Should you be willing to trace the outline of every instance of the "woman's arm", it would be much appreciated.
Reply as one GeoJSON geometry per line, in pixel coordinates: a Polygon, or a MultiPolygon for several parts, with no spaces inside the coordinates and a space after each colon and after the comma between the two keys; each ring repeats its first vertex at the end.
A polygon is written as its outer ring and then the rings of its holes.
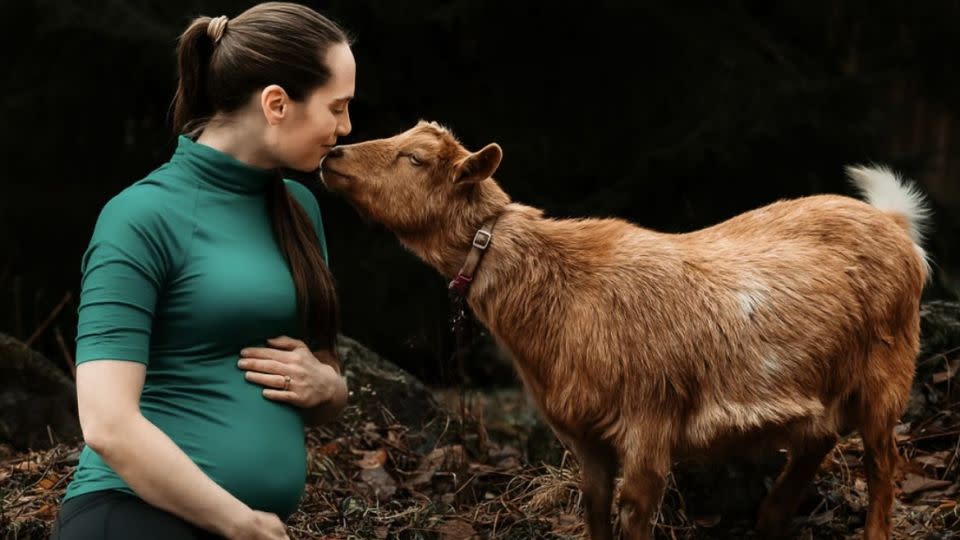
{"type": "Polygon", "coordinates": [[[99,360],[82,363],[77,368],[77,391],[80,422],[85,442],[146,502],[172,513],[202,528],[229,538],[234,537],[253,512],[250,508],[213,481],[164,433],[144,417],[139,410],[139,401],[145,377],[145,365],[136,362],[117,360],[99,360]]]}

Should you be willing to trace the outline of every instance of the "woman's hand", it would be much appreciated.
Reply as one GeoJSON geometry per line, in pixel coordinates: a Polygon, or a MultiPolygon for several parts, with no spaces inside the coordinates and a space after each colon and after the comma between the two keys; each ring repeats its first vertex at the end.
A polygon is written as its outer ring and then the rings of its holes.
{"type": "Polygon", "coordinates": [[[276,514],[254,510],[249,510],[235,525],[235,530],[228,535],[229,540],[289,540],[284,524],[276,514]]]}
{"type": "Polygon", "coordinates": [[[242,350],[238,365],[241,369],[246,370],[245,377],[248,381],[264,386],[263,395],[269,399],[288,403],[303,408],[311,408],[331,400],[337,393],[342,384],[338,373],[332,366],[336,364],[332,354],[323,352],[330,358],[317,358],[302,341],[284,336],[268,339],[269,348],[250,347],[242,350]]]}

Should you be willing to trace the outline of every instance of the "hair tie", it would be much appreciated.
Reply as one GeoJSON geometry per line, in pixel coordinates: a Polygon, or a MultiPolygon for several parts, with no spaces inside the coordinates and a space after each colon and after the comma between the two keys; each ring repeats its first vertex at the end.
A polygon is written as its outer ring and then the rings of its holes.
{"type": "Polygon", "coordinates": [[[207,29],[207,33],[215,45],[219,42],[226,30],[227,26],[229,20],[227,16],[220,16],[211,19],[208,24],[207,29]]]}

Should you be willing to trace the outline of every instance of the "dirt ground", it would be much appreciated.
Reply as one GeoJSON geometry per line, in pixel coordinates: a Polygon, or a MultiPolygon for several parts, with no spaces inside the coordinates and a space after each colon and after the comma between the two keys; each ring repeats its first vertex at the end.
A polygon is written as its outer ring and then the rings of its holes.
{"type": "MultiPolygon", "coordinates": [[[[583,538],[577,463],[543,433],[557,451],[548,462],[531,462],[530,454],[550,455],[535,449],[539,422],[519,388],[482,393],[437,392],[439,399],[453,411],[463,410],[467,421],[460,424],[457,412],[417,432],[391,421],[390,411],[382,411],[382,422],[352,417],[348,408],[339,424],[308,430],[309,455],[308,486],[299,510],[288,521],[290,538],[444,538],[583,538]]],[[[894,521],[895,538],[960,538],[960,413],[954,400],[949,407],[932,408],[922,420],[898,426],[897,440],[904,460],[899,479],[894,521]]],[[[0,446],[0,529],[5,539],[47,538],[63,492],[75,467],[80,445],[58,445],[47,451],[20,455],[0,446]]],[[[866,493],[860,440],[855,436],[844,440],[825,461],[801,514],[793,521],[795,538],[857,538],[865,516],[866,493]]],[[[674,539],[751,537],[752,522],[747,516],[718,514],[685,503],[697,497],[673,478],[657,518],[657,537],[674,539]]]]}

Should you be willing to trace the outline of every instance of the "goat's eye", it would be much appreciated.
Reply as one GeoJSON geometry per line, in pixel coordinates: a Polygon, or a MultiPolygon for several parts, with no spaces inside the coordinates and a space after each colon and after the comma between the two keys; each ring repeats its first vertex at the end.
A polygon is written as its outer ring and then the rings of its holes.
{"type": "Polygon", "coordinates": [[[412,154],[407,154],[407,156],[411,163],[415,166],[419,166],[423,165],[423,161],[418,158],[418,157],[412,154]]]}

